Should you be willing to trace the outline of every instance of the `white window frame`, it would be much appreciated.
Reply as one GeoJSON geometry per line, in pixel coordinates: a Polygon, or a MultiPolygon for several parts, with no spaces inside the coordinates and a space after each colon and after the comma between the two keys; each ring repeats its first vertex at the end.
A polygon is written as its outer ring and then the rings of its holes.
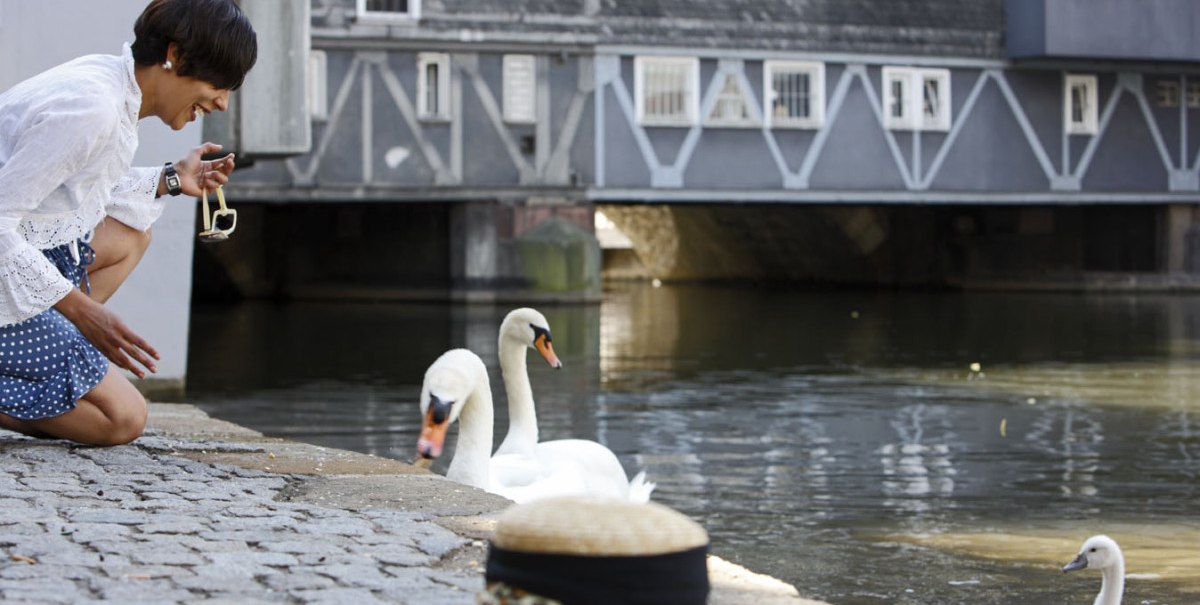
{"type": "Polygon", "coordinates": [[[417,110],[419,119],[433,121],[444,121],[449,120],[450,100],[450,66],[449,55],[445,53],[418,53],[417,58],[417,110]],[[437,107],[429,107],[429,86],[427,70],[428,65],[437,65],[438,76],[436,100],[437,107]]]}
{"type": "Polygon", "coordinates": [[[310,116],[313,121],[326,121],[328,117],[328,97],[327,84],[328,80],[327,57],[326,52],[322,50],[311,50],[309,56],[309,72],[308,91],[310,116]]]}
{"type": "Polygon", "coordinates": [[[764,64],[764,112],[768,125],[773,128],[793,128],[812,129],[819,128],[824,124],[825,106],[825,64],[820,62],[775,60],[766,60],[764,64]],[[810,114],[802,117],[776,116],[774,110],[774,103],[779,94],[774,87],[774,76],[779,73],[808,74],[809,80],[810,114]]]}
{"type": "Polygon", "coordinates": [[[420,19],[421,9],[421,0],[407,0],[409,9],[405,12],[397,11],[386,11],[368,10],[367,5],[367,0],[356,0],[356,19],[363,22],[385,23],[412,22],[420,19]]]}
{"type": "Polygon", "coordinates": [[[741,76],[734,72],[719,73],[714,78],[720,77],[721,81],[717,84],[720,88],[713,103],[704,120],[705,125],[717,127],[758,127],[758,122],[751,108],[752,104],[744,88],[741,76]],[[745,116],[733,118],[723,117],[716,114],[724,98],[724,85],[732,79],[736,87],[736,100],[741,103],[745,116]]]}
{"type": "Polygon", "coordinates": [[[1098,80],[1096,75],[1074,74],[1064,74],[1064,127],[1066,134],[1077,135],[1095,135],[1098,131],[1098,80]],[[1082,89],[1085,105],[1083,109],[1081,120],[1075,120],[1073,108],[1074,92],[1078,88],[1082,89]]]}
{"type": "Polygon", "coordinates": [[[537,104],[536,100],[537,80],[537,67],[534,55],[524,54],[505,54],[502,59],[502,86],[503,116],[505,121],[511,123],[528,124],[537,122],[537,104]]]}
{"type": "Polygon", "coordinates": [[[940,68],[920,68],[885,66],[882,70],[882,110],[884,125],[887,129],[922,131],[949,131],[952,119],[951,79],[949,70],[940,68]],[[932,116],[926,115],[924,108],[926,83],[936,83],[940,96],[941,104],[938,111],[932,116]],[[899,100],[901,112],[899,116],[893,114],[892,109],[897,103],[895,84],[900,84],[902,99],[899,100]]]}
{"type": "Polygon", "coordinates": [[[699,106],[699,59],[694,57],[656,56],[635,56],[634,61],[635,107],[638,124],[650,126],[677,126],[686,127],[694,125],[698,122],[699,106]],[[646,98],[646,69],[655,66],[668,66],[681,69],[684,80],[684,98],[681,103],[682,112],[674,115],[647,115],[646,98]]]}

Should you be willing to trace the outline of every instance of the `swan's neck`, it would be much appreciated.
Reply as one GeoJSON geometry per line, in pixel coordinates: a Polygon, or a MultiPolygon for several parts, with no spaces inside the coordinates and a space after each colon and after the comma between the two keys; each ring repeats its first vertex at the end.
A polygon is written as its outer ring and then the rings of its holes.
{"type": "Polygon", "coordinates": [[[509,421],[508,433],[496,453],[531,453],[538,440],[538,431],[535,407],[527,369],[526,356],[526,347],[509,339],[502,338],[499,347],[499,353],[502,376],[508,401],[509,421]]]}
{"type": "Polygon", "coordinates": [[[485,376],[480,384],[467,400],[459,417],[459,432],[454,455],[446,475],[449,479],[486,490],[489,486],[489,463],[493,441],[493,427],[494,421],[493,398],[485,376]]]}
{"type": "Polygon", "coordinates": [[[1124,561],[1120,559],[1113,565],[1103,569],[1102,578],[1102,586],[1099,594],[1094,602],[1094,605],[1120,605],[1122,599],[1125,574],[1125,570],[1124,561]]]}

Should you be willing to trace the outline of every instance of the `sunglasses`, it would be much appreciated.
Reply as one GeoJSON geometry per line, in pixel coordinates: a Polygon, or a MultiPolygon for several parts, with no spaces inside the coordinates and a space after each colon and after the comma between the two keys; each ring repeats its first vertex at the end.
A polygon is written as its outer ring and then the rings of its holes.
{"type": "Polygon", "coordinates": [[[223,241],[229,238],[236,226],[237,211],[227,208],[222,187],[217,187],[216,192],[219,205],[219,209],[210,214],[207,188],[203,192],[203,218],[204,230],[197,234],[201,242],[210,243],[223,241]]]}

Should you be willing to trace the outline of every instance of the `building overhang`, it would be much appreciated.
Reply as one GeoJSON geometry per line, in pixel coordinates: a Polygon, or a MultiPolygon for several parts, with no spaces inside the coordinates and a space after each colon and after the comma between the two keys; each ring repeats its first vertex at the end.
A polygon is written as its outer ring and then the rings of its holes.
{"type": "Polygon", "coordinates": [[[1015,60],[1104,60],[1200,62],[1200,3],[1193,0],[1006,0],[1008,58],[1015,60]]]}

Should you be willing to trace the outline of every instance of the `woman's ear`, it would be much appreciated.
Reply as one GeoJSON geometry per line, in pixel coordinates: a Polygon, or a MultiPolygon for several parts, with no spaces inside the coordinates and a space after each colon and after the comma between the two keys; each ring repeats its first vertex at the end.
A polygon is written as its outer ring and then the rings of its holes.
{"type": "Polygon", "coordinates": [[[168,45],[165,62],[161,65],[164,70],[168,71],[179,67],[178,53],[176,44],[173,42],[168,45]]]}

